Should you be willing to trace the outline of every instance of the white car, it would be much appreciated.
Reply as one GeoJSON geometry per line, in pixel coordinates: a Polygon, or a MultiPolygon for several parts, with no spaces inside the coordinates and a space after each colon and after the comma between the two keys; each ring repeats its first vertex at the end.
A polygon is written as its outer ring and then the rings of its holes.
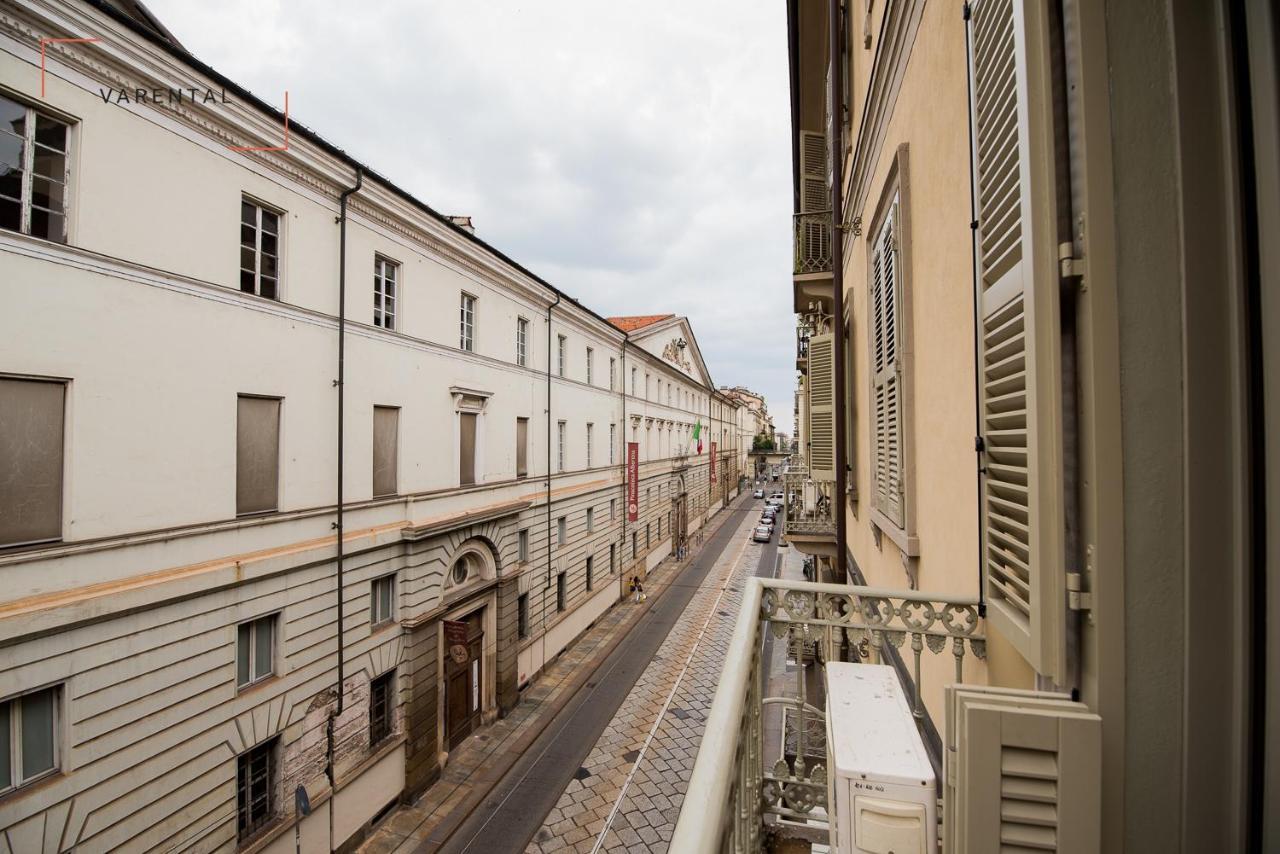
{"type": "Polygon", "coordinates": [[[756,489],[753,494],[753,498],[758,499],[764,498],[764,491],[761,489],[756,489]]]}
{"type": "Polygon", "coordinates": [[[752,539],[756,542],[769,542],[772,537],[772,526],[760,525],[754,529],[752,539]]]}

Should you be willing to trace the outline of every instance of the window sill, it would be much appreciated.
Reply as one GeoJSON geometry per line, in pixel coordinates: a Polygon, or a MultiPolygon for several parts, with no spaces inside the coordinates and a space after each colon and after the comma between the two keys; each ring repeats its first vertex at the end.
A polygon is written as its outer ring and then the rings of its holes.
{"type": "Polygon", "coordinates": [[[882,512],[873,507],[870,511],[870,520],[872,524],[894,543],[906,557],[918,557],[920,553],[919,541],[917,537],[908,533],[903,529],[899,527],[882,512]]]}
{"type": "Polygon", "coordinates": [[[66,778],[66,774],[59,768],[53,768],[0,794],[0,806],[16,801],[26,796],[42,790],[66,778]]]}
{"type": "Polygon", "coordinates": [[[272,673],[253,682],[243,685],[236,684],[236,697],[239,697],[258,692],[264,688],[278,682],[280,678],[280,674],[276,673],[272,673]]]}

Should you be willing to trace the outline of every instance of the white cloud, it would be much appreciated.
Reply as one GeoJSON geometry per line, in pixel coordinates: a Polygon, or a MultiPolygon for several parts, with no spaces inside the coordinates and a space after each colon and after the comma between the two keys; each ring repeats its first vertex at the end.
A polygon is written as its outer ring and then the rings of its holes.
{"type": "Polygon", "coordinates": [[[723,384],[746,384],[766,394],[779,428],[790,429],[794,322],[790,307],[790,157],[785,11],[783,2],[539,0],[488,0],[482,3],[247,0],[149,0],[149,6],[195,55],[277,106],[288,88],[292,116],[442,212],[471,214],[483,238],[602,314],[683,313],[690,317],[715,380],[723,384]]]}

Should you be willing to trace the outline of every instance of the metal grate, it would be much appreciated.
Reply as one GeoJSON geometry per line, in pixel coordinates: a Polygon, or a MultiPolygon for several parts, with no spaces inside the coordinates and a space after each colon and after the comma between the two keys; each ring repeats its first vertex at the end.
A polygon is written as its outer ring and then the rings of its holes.
{"type": "Polygon", "coordinates": [[[254,748],[238,757],[237,790],[237,825],[239,838],[243,841],[272,822],[276,813],[276,753],[278,737],[254,748]]]}
{"type": "Polygon", "coordinates": [[[370,723],[369,740],[371,748],[390,736],[392,732],[393,714],[394,681],[395,671],[393,670],[373,680],[370,687],[370,723]]]}

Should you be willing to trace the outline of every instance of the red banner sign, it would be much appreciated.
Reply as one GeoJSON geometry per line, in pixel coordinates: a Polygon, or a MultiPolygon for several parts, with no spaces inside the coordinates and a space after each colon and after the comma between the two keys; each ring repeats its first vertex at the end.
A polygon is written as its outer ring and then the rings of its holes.
{"type": "Polygon", "coordinates": [[[717,443],[714,441],[710,441],[710,482],[714,485],[717,481],[717,443]]]}
{"type": "Polygon", "coordinates": [[[633,522],[638,520],[638,495],[639,444],[635,442],[628,442],[627,447],[626,478],[627,482],[627,520],[633,522]]]}

